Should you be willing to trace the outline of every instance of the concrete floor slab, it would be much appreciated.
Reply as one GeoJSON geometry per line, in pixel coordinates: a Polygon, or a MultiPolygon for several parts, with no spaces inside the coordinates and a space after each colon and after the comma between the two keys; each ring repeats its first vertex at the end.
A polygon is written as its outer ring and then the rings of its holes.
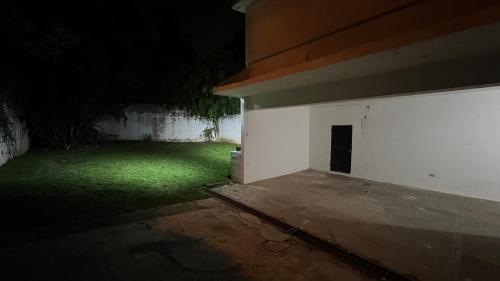
{"type": "Polygon", "coordinates": [[[500,203],[406,187],[358,179],[309,170],[293,174],[254,183],[250,185],[236,185],[217,188],[217,191],[238,201],[334,243],[339,244],[361,256],[375,261],[400,273],[422,280],[478,280],[482,281],[497,280],[500,275],[500,203]]]}
{"type": "Polygon", "coordinates": [[[325,253],[311,249],[294,239],[280,232],[252,215],[233,209],[214,199],[207,199],[200,203],[198,209],[190,208],[188,210],[141,221],[97,229],[65,236],[0,249],[0,270],[2,280],[74,280],[167,280],[171,281],[198,280],[284,280],[345,280],[361,281],[370,279],[334,259],[325,253]]]}

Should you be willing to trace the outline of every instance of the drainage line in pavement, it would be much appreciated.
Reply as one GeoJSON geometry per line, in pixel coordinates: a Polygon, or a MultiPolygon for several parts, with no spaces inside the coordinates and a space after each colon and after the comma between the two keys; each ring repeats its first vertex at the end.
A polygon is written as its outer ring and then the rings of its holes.
{"type": "Polygon", "coordinates": [[[219,193],[209,188],[203,188],[206,192],[219,199],[235,207],[251,214],[276,227],[285,233],[295,237],[320,250],[327,252],[339,260],[345,263],[351,267],[370,276],[379,280],[390,281],[410,281],[415,279],[408,277],[359,256],[349,251],[338,245],[333,244],[316,236],[273,217],[219,193]]]}

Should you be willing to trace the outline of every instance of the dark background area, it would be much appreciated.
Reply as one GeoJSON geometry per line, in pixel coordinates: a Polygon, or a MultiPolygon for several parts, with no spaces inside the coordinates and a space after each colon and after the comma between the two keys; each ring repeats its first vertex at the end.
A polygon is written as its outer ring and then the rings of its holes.
{"type": "Polygon", "coordinates": [[[6,1],[0,2],[0,35],[2,39],[0,46],[0,89],[1,101],[10,103],[27,124],[33,143],[45,146],[76,146],[89,140],[94,135],[93,125],[102,115],[119,114],[121,108],[128,103],[152,103],[189,110],[193,115],[214,120],[218,116],[239,112],[239,100],[213,96],[211,87],[244,68],[244,15],[232,10],[230,0],[204,1],[29,1],[6,1]]]}

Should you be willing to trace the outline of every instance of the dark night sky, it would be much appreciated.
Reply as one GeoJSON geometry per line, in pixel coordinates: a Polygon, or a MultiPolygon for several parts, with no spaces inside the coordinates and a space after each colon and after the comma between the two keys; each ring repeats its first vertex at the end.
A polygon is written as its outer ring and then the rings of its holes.
{"type": "MultiPolygon", "coordinates": [[[[77,32],[95,35],[97,40],[100,35],[111,35],[106,33],[118,28],[127,29],[132,32],[137,29],[142,29],[145,33],[150,28],[156,29],[165,28],[165,25],[172,25],[176,32],[188,37],[190,45],[200,52],[209,53],[223,49],[225,43],[230,43],[234,38],[237,31],[240,37],[244,37],[244,15],[231,9],[232,0],[202,0],[180,1],[145,1],[141,0],[101,1],[92,0],[82,1],[77,0],[71,1],[56,0],[38,1],[28,1],[2,0],[0,4],[0,25],[26,24],[22,20],[27,19],[30,28],[37,29],[36,32],[44,32],[44,25],[51,21],[61,23],[66,29],[72,29],[77,32]]],[[[170,37],[163,32],[162,36],[170,37]]],[[[7,26],[6,30],[13,29],[7,26]]]]}
{"type": "Polygon", "coordinates": [[[44,76],[51,75],[56,79],[55,83],[61,87],[60,91],[66,91],[75,85],[91,86],[100,91],[116,95],[114,99],[124,98],[123,102],[132,101],[147,101],[156,102],[155,97],[165,97],[165,92],[179,91],[180,85],[174,86],[181,78],[172,74],[180,68],[194,68],[197,61],[217,56],[219,61],[205,62],[214,65],[229,59],[238,64],[227,67],[227,72],[234,72],[244,67],[241,62],[244,61],[244,15],[231,9],[232,0],[158,1],[131,0],[115,1],[75,1],[54,0],[26,2],[11,0],[3,0],[0,4],[0,31],[5,43],[0,46],[0,59],[4,62],[0,68],[2,80],[27,79],[32,95],[38,95],[42,92],[54,92],[44,76]],[[165,84],[170,84],[170,89],[166,88],[165,84]]]}
{"type": "Polygon", "coordinates": [[[197,50],[211,51],[215,48],[221,48],[223,44],[231,41],[235,32],[239,31],[243,33],[245,20],[244,15],[231,9],[232,0],[207,0],[203,1],[181,1],[178,8],[177,15],[181,24],[192,36],[193,44],[197,50]]]}

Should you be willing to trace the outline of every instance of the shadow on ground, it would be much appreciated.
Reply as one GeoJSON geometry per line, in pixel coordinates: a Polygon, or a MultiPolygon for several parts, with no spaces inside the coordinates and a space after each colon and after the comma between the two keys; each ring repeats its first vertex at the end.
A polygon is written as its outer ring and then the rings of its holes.
{"type": "Polygon", "coordinates": [[[167,280],[171,281],[198,280],[248,280],[239,274],[239,265],[231,261],[228,257],[204,244],[202,240],[165,232],[157,233],[153,230],[147,234],[154,239],[138,239],[134,241],[124,241],[112,243],[101,243],[97,242],[90,246],[85,242],[90,247],[82,248],[77,241],[72,239],[60,241],[53,247],[48,245],[41,247],[26,247],[10,257],[2,257],[1,263],[3,276],[9,276],[8,280],[50,280],[54,281],[81,280],[167,280]]]}
{"type": "Polygon", "coordinates": [[[213,199],[198,201],[199,208],[146,220],[96,229],[57,238],[4,248],[0,249],[0,268],[3,280],[15,281],[20,280],[40,281],[44,280],[57,281],[101,280],[106,281],[121,280],[130,281],[157,280],[180,281],[216,281],[235,280],[281,281],[328,280],[361,281],[370,279],[347,266],[333,259],[326,253],[312,249],[250,215],[230,208],[222,203],[213,199]]]}

